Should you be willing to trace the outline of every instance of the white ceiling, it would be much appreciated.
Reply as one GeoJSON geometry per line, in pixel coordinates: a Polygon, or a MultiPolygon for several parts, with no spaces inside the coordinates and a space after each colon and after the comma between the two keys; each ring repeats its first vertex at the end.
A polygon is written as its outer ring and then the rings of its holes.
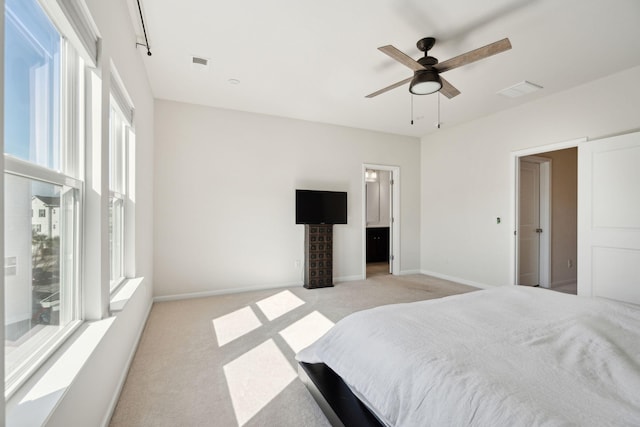
{"type": "MultiPolygon", "coordinates": [[[[315,0],[249,0],[227,1],[195,0],[141,0],[152,56],[139,47],[156,98],[273,115],[419,137],[436,130],[438,97],[440,101],[442,127],[452,126],[568,89],[640,64],[640,0],[315,0]],[[417,39],[433,35],[438,41],[430,54],[442,61],[508,36],[513,49],[442,75],[462,93],[451,100],[439,95],[413,96],[413,126],[408,84],[369,100],[365,95],[410,76],[412,71],[378,51],[376,47],[391,44],[416,59],[422,55],[415,45],[417,39]],[[543,86],[540,91],[513,100],[495,93],[524,80],[543,86]],[[191,64],[193,55],[210,59],[210,65],[207,69],[191,64]],[[231,85],[228,79],[237,79],[241,84],[231,85]]],[[[138,34],[142,35],[136,0],[129,0],[138,34]]]]}

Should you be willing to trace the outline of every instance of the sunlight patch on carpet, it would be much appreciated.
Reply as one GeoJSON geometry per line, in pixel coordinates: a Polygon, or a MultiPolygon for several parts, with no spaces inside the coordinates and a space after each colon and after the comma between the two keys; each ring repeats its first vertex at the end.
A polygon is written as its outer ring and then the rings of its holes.
{"type": "Polygon", "coordinates": [[[285,290],[262,300],[256,303],[265,316],[271,321],[306,303],[291,292],[287,290],[285,290]]]}
{"type": "Polygon", "coordinates": [[[262,326],[262,324],[250,307],[245,307],[212,320],[218,343],[220,347],[262,326]]]}
{"type": "Polygon", "coordinates": [[[287,343],[295,353],[310,345],[327,332],[335,324],[316,310],[281,331],[279,334],[287,343]]]}
{"type": "Polygon", "coordinates": [[[251,350],[243,354],[223,367],[229,392],[236,417],[239,426],[242,426],[254,416],[281,392],[298,376],[273,340],[269,339],[251,350]]]}

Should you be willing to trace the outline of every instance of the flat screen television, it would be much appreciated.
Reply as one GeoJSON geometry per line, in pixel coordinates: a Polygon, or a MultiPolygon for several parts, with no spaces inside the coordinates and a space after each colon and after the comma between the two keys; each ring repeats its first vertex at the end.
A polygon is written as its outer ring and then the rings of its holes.
{"type": "Polygon", "coordinates": [[[296,224],[347,224],[347,192],[305,190],[296,189],[296,224]]]}

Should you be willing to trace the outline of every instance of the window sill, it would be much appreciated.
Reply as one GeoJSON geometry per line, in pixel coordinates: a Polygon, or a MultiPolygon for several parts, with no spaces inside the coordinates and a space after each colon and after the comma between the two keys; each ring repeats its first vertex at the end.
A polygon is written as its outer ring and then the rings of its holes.
{"type": "Polygon", "coordinates": [[[123,310],[130,299],[141,284],[145,278],[141,277],[139,278],[132,278],[123,280],[123,283],[120,284],[111,295],[110,304],[110,311],[112,314],[117,313],[123,310]]]}
{"type": "Polygon", "coordinates": [[[111,309],[111,316],[102,320],[82,323],[69,338],[6,402],[6,426],[33,426],[46,424],[72,385],[105,338],[121,313],[143,283],[144,278],[136,278],[127,280],[111,297],[110,305],[111,309]]]}
{"type": "Polygon", "coordinates": [[[43,365],[68,338],[81,326],[82,322],[76,320],[61,329],[57,326],[44,326],[33,333],[27,343],[21,345],[12,351],[8,351],[5,343],[5,369],[7,372],[7,366],[14,374],[10,377],[5,377],[5,397],[11,397],[29,378],[34,369],[37,371],[39,366],[43,365]]]}

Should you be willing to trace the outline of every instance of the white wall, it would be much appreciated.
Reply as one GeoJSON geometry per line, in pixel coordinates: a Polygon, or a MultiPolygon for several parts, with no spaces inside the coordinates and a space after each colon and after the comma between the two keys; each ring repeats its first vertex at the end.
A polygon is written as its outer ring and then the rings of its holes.
{"type": "Polygon", "coordinates": [[[304,261],[304,230],[302,225],[295,225],[295,188],[348,191],[348,224],[334,226],[334,278],[359,279],[362,274],[362,179],[362,163],[394,165],[401,167],[401,271],[419,269],[419,177],[420,145],[418,139],[349,128],[166,101],[156,101],[155,202],[155,274],[154,295],[173,296],[197,293],[210,293],[302,283],[302,269],[295,266],[296,260],[304,261]]]}
{"type": "Polygon", "coordinates": [[[585,137],[592,139],[640,128],[640,66],[561,93],[452,128],[443,128],[421,139],[421,271],[485,286],[512,284],[510,247],[513,237],[513,213],[511,207],[512,175],[511,152],[523,149],[585,137]],[[496,224],[496,217],[502,217],[501,225],[496,224]]]}

